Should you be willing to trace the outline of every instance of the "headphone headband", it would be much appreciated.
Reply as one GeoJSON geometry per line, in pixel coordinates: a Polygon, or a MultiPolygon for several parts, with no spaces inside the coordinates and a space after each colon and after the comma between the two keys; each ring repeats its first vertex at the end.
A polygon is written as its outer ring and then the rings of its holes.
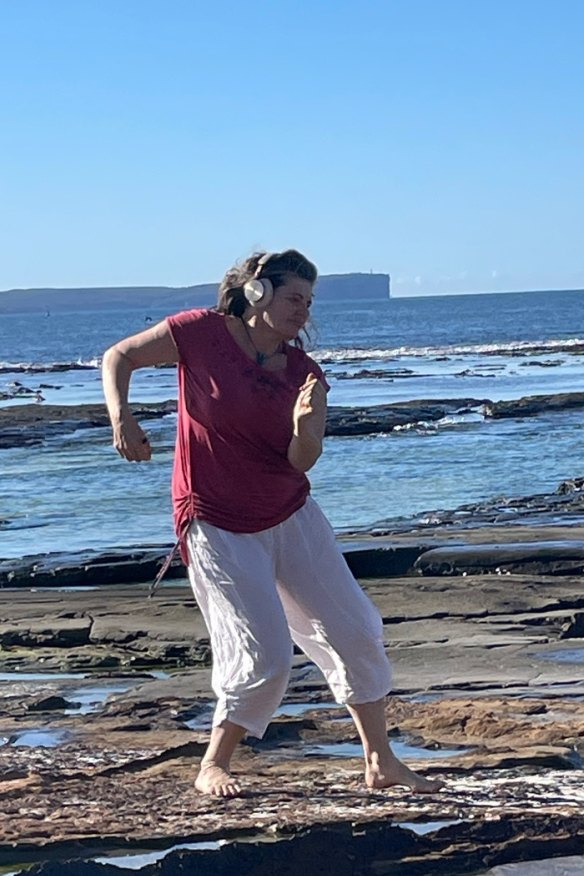
{"type": "Polygon", "coordinates": [[[256,270],[253,276],[253,279],[258,279],[264,267],[267,263],[275,254],[271,252],[266,252],[259,260],[257,265],[256,270]]]}

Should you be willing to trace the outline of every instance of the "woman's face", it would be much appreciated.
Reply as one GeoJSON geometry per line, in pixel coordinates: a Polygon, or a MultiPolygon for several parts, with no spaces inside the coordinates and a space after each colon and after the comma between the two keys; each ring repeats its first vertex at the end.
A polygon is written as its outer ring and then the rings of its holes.
{"type": "Polygon", "coordinates": [[[265,308],[262,313],[264,321],[285,340],[290,340],[296,337],[307,322],[313,295],[313,285],[308,281],[291,275],[286,281],[284,285],[280,286],[275,290],[273,299],[269,306],[265,308]]]}

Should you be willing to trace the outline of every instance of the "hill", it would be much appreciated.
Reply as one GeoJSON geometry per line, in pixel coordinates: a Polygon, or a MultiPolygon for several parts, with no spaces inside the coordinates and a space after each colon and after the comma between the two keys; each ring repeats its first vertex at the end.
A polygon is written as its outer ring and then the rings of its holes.
{"type": "MultiPolygon", "coordinates": [[[[147,311],[151,309],[163,309],[171,312],[192,307],[216,304],[218,284],[202,284],[188,287],[120,287],[62,289],[53,288],[39,289],[16,289],[0,292],[0,313],[86,311],[143,308],[147,311]]],[[[316,294],[323,299],[346,299],[350,298],[387,299],[390,294],[390,279],[388,274],[360,273],[321,276],[317,283],[316,294]]]]}

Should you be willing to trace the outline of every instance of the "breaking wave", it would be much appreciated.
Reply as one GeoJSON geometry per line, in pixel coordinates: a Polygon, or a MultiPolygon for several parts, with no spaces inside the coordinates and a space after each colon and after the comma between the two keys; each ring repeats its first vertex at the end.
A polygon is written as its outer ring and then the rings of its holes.
{"type": "MultiPolygon", "coordinates": [[[[509,357],[563,352],[570,353],[584,353],[584,339],[573,338],[544,341],[538,340],[483,344],[462,344],[418,347],[406,346],[391,348],[328,348],[310,351],[310,355],[321,364],[337,364],[370,361],[396,361],[404,357],[426,359],[433,359],[482,355],[509,357]]],[[[80,359],[62,362],[14,362],[0,361],[0,374],[13,373],[31,373],[35,374],[57,372],[94,370],[100,367],[102,359],[95,357],[87,360],[80,359]]]]}
{"type": "Polygon", "coordinates": [[[483,423],[484,417],[479,412],[471,412],[466,414],[451,414],[435,421],[417,421],[395,426],[392,431],[395,433],[405,433],[412,432],[418,435],[433,435],[440,431],[447,429],[451,429],[475,423],[483,423]]]}
{"type": "Polygon", "coordinates": [[[561,352],[574,353],[584,352],[584,338],[567,339],[544,341],[537,340],[529,341],[515,341],[500,343],[411,347],[406,346],[384,349],[366,348],[362,349],[350,348],[334,348],[313,351],[311,355],[322,364],[332,364],[365,361],[369,360],[386,361],[396,360],[403,357],[434,359],[441,357],[451,357],[481,355],[502,356],[518,356],[561,352]]]}
{"type": "Polygon", "coordinates": [[[15,363],[5,362],[0,362],[0,373],[41,373],[62,372],[76,370],[94,370],[100,368],[101,360],[97,358],[86,360],[80,360],[65,362],[50,362],[46,363],[26,362],[15,363]]]}

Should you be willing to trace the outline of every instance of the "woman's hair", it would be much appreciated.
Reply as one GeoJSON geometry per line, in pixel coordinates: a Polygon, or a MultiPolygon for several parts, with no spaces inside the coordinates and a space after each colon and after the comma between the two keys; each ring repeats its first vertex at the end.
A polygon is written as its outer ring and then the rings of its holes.
{"type": "Polygon", "coordinates": [[[285,284],[287,279],[292,276],[306,280],[312,284],[316,283],[317,271],[315,265],[299,252],[291,249],[283,252],[270,254],[263,252],[254,253],[242,263],[235,266],[227,271],[219,287],[217,310],[222,313],[233,315],[238,317],[242,316],[248,304],[243,288],[246,282],[254,278],[268,278],[272,283],[274,290],[285,284]],[[265,259],[259,271],[258,270],[261,259],[265,259]]]}

